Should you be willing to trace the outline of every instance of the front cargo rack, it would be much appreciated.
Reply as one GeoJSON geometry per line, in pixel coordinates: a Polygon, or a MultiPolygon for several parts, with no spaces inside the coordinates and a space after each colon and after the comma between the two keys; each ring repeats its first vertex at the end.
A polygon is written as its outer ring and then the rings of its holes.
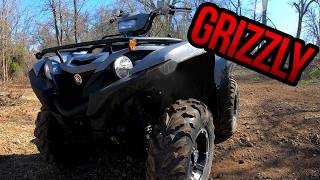
{"type": "Polygon", "coordinates": [[[55,53],[59,58],[62,63],[63,61],[62,57],[60,53],[61,52],[74,52],[85,51],[89,51],[96,48],[106,48],[111,55],[113,50],[113,48],[111,47],[115,46],[124,45],[129,43],[129,40],[133,39],[135,40],[137,45],[146,44],[152,44],[161,45],[159,44],[168,45],[178,43],[183,41],[181,39],[171,38],[163,38],[143,37],[118,37],[116,38],[104,39],[79,43],[60,46],[44,49],[40,52],[36,53],[35,55],[37,59],[40,59],[45,55],[49,53],[55,53]]]}

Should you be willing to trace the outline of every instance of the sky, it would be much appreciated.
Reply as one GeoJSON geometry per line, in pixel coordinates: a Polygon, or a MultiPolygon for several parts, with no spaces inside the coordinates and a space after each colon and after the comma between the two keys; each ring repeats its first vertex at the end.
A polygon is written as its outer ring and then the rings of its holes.
{"type": "MultiPolygon", "coordinates": [[[[269,0],[268,9],[268,16],[273,22],[277,28],[279,30],[289,34],[295,36],[296,34],[298,19],[298,15],[295,11],[295,10],[290,4],[291,0],[269,0]]],[[[269,24],[271,27],[273,26],[269,24]]]]}
{"type": "MultiPolygon", "coordinates": [[[[85,8],[89,9],[93,9],[98,6],[101,5],[107,5],[111,4],[116,0],[88,0],[87,7],[85,8]]],[[[37,7],[37,5],[42,4],[48,0],[21,0],[22,6],[27,7],[28,5],[31,9],[33,7],[37,7]]]]}
{"type": "MultiPolygon", "coordinates": [[[[282,31],[289,34],[293,36],[295,36],[297,27],[297,22],[298,16],[294,9],[290,4],[290,0],[269,0],[268,9],[268,16],[272,21],[278,30],[282,31]]],[[[47,0],[21,0],[22,6],[23,9],[27,9],[31,11],[36,14],[36,17],[40,18],[38,19],[45,18],[45,15],[40,14],[41,10],[41,4],[42,4],[47,0]]],[[[109,6],[113,4],[116,0],[88,0],[85,7],[83,7],[87,10],[93,10],[98,7],[102,5],[103,6],[109,6]]],[[[269,22],[268,22],[271,27],[273,27],[273,25],[269,22]]],[[[250,0],[244,0],[248,2],[250,0]]]]}

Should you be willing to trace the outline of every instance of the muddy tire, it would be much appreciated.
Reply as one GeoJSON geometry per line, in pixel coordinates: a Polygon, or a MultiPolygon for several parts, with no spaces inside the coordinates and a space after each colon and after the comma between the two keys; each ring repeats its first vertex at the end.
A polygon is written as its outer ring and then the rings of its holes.
{"type": "Polygon", "coordinates": [[[228,91],[227,96],[224,101],[223,110],[222,120],[221,121],[216,123],[215,125],[216,131],[216,136],[215,143],[220,143],[227,140],[228,139],[235,133],[237,126],[237,122],[239,111],[239,88],[237,83],[234,79],[230,78],[228,85],[228,91]]]}
{"type": "Polygon", "coordinates": [[[58,123],[58,119],[62,117],[54,112],[42,109],[38,114],[36,121],[36,127],[34,133],[35,139],[35,143],[40,153],[44,160],[51,164],[57,165],[59,167],[72,167],[77,162],[80,155],[84,155],[84,147],[80,147],[80,143],[76,141],[76,139],[68,129],[62,125],[58,123]]]}
{"type": "Polygon", "coordinates": [[[194,99],[189,99],[187,100],[179,100],[169,108],[167,109],[159,123],[155,125],[153,136],[151,141],[146,164],[146,176],[148,180],[161,180],[176,179],[180,180],[191,179],[198,179],[203,180],[208,179],[212,165],[214,148],[214,133],[213,118],[211,113],[203,103],[194,99]]]}

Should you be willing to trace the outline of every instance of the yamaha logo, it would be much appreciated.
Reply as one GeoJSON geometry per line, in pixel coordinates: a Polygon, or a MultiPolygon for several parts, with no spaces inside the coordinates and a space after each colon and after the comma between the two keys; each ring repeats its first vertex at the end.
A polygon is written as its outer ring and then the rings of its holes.
{"type": "Polygon", "coordinates": [[[80,74],[75,74],[74,76],[74,80],[77,85],[81,85],[82,83],[82,78],[80,74]]]}

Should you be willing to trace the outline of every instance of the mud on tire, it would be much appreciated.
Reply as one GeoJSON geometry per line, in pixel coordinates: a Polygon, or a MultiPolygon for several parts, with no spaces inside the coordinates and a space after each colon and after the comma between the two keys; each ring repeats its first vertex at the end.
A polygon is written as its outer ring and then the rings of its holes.
{"type": "Polygon", "coordinates": [[[239,112],[239,87],[235,79],[230,78],[228,84],[227,90],[228,92],[223,104],[223,112],[221,121],[219,121],[215,124],[216,132],[216,136],[215,143],[220,143],[227,140],[229,138],[235,133],[237,125],[237,121],[239,112]]]}
{"type": "Polygon", "coordinates": [[[214,132],[213,119],[212,115],[206,106],[200,101],[193,99],[186,100],[179,100],[165,111],[161,121],[154,126],[154,134],[151,141],[146,164],[146,176],[148,180],[159,179],[159,180],[178,179],[184,180],[193,178],[196,179],[208,179],[212,165],[214,145],[214,132]]]}
{"type": "Polygon", "coordinates": [[[38,114],[36,121],[36,127],[34,133],[35,138],[35,143],[41,155],[48,163],[56,165],[60,168],[60,167],[64,168],[65,167],[71,167],[77,163],[79,157],[83,159],[83,156],[87,151],[86,147],[81,145],[78,138],[74,137],[72,133],[65,127],[58,123],[58,118],[62,118],[60,115],[48,110],[42,109],[38,114]]]}

